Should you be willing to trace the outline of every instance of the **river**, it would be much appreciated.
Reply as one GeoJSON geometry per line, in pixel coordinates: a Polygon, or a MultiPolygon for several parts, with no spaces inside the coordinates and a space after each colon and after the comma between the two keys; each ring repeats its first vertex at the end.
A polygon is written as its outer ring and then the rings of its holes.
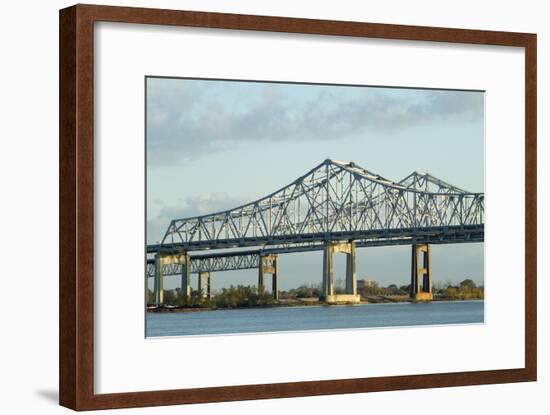
{"type": "Polygon", "coordinates": [[[369,304],[346,306],[310,306],[212,310],[212,311],[160,313],[147,313],[147,337],[249,333],[363,328],[407,326],[484,323],[484,301],[443,301],[427,303],[403,303],[369,304]]]}

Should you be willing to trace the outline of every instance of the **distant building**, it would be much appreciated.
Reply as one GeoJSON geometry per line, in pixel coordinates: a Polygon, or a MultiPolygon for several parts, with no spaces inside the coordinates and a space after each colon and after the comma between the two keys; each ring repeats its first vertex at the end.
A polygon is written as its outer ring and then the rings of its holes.
{"type": "Polygon", "coordinates": [[[369,279],[359,279],[361,280],[357,280],[357,287],[358,289],[369,288],[373,288],[378,286],[378,284],[375,280],[369,279]]]}
{"type": "Polygon", "coordinates": [[[368,288],[373,288],[377,286],[379,286],[378,285],[377,281],[369,279],[368,278],[365,282],[365,287],[368,288]]]}

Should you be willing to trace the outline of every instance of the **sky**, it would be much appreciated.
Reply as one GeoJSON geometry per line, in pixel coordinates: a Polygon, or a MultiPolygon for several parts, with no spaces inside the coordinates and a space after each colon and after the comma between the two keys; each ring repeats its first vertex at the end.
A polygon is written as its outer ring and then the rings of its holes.
{"type": "MultiPolygon", "coordinates": [[[[484,192],[484,92],[262,82],[160,78],[147,78],[146,132],[147,180],[147,243],[155,243],[161,240],[170,220],[229,209],[264,196],[288,184],[328,158],[349,161],[397,182],[413,171],[427,172],[468,191],[484,192]]],[[[455,283],[467,278],[483,284],[483,243],[431,246],[432,274],[434,281],[455,283]]],[[[382,284],[408,285],[410,278],[410,246],[357,249],[357,277],[377,280],[382,284]]],[[[279,259],[279,287],[285,289],[305,284],[318,284],[321,280],[321,252],[282,254],[279,259]]],[[[213,274],[214,290],[233,284],[257,284],[257,269],[213,274]]],[[[335,279],[343,278],[345,272],[344,255],[335,255],[335,279]]],[[[165,287],[174,289],[180,281],[175,277],[167,277],[165,287]]]]}

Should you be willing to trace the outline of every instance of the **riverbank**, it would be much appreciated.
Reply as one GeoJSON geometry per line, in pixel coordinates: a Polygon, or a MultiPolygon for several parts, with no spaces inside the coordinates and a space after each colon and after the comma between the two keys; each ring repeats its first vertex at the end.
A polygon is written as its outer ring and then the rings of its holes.
{"type": "MultiPolygon", "coordinates": [[[[360,303],[348,303],[328,304],[321,302],[318,297],[291,299],[281,299],[269,304],[247,305],[242,305],[234,307],[212,306],[172,306],[168,305],[162,306],[148,306],[147,312],[154,313],[191,312],[199,312],[220,310],[243,309],[262,309],[288,307],[321,306],[325,307],[349,305],[349,306],[371,304],[400,303],[413,303],[418,302],[406,295],[382,296],[384,295],[373,295],[371,296],[362,297],[360,303]]],[[[450,302],[463,301],[465,300],[454,298],[447,298],[439,296],[434,296],[432,302],[450,302]]],[[[484,300],[482,299],[471,299],[474,300],[484,300]]]]}
{"type": "MultiPolygon", "coordinates": [[[[155,313],[162,312],[195,312],[219,310],[242,309],[260,309],[286,307],[307,306],[316,306],[327,305],[321,302],[320,302],[318,298],[303,298],[299,299],[281,299],[269,304],[243,305],[232,307],[227,307],[212,305],[214,306],[172,306],[148,307],[147,311],[155,313]]],[[[365,305],[368,302],[364,302],[365,305]]]]}

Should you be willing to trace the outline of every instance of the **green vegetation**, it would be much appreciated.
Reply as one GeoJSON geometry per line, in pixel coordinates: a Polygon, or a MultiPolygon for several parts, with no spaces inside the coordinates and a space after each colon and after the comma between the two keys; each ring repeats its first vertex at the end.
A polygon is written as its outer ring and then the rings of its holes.
{"type": "MultiPolygon", "coordinates": [[[[484,298],[484,286],[478,286],[470,279],[466,279],[454,286],[451,282],[443,283],[435,283],[432,289],[435,300],[471,300],[484,298]]],[[[385,287],[379,285],[378,281],[366,280],[358,280],[358,293],[364,298],[376,296],[390,297],[395,296],[404,296],[409,295],[410,285],[397,286],[396,284],[391,284],[385,287]]]]}
{"type": "Polygon", "coordinates": [[[465,279],[458,285],[452,285],[451,283],[447,283],[441,286],[437,285],[433,287],[433,294],[443,300],[465,300],[484,299],[484,286],[478,286],[470,279],[465,279]]]}
{"type": "Polygon", "coordinates": [[[147,304],[154,304],[155,302],[154,294],[152,290],[149,287],[147,290],[147,304]]]}
{"type": "MultiPolygon", "coordinates": [[[[274,300],[271,292],[266,291],[259,293],[256,286],[237,285],[217,291],[209,298],[202,292],[196,290],[191,292],[190,296],[184,303],[181,289],[164,290],[164,305],[171,306],[198,309],[235,308],[280,305],[288,305],[307,304],[302,299],[317,299],[321,293],[321,284],[316,285],[304,285],[288,290],[279,290],[279,300],[274,300]]],[[[390,284],[384,287],[374,280],[357,280],[357,291],[363,299],[374,302],[383,302],[408,301],[409,285],[390,284]]],[[[484,298],[484,286],[478,286],[470,279],[465,279],[456,286],[451,283],[435,283],[432,289],[434,300],[472,300],[484,298]]],[[[336,280],[335,285],[335,293],[344,293],[343,280],[336,280]]],[[[152,290],[148,288],[147,297],[148,304],[154,304],[154,296],[152,290]]]]}
{"type": "MultiPolygon", "coordinates": [[[[190,297],[184,302],[180,287],[169,291],[164,289],[164,304],[170,306],[178,306],[188,308],[236,308],[256,306],[266,306],[274,304],[274,300],[271,294],[267,292],[259,293],[255,286],[246,286],[242,285],[234,286],[233,285],[228,288],[224,288],[210,299],[202,292],[196,290],[192,291],[190,297]]],[[[154,304],[153,292],[149,289],[148,292],[148,304],[154,304]]]]}
{"type": "Polygon", "coordinates": [[[302,285],[296,288],[291,289],[287,291],[279,291],[279,298],[284,299],[295,299],[310,298],[319,297],[321,293],[321,284],[315,285],[302,285]]]}
{"type": "Polygon", "coordinates": [[[385,287],[380,285],[377,281],[369,280],[358,280],[357,289],[358,293],[361,297],[378,296],[403,296],[408,295],[409,291],[409,285],[399,287],[395,284],[390,284],[385,287]]]}
{"type": "Polygon", "coordinates": [[[271,294],[265,291],[260,294],[255,286],[249,286],[240,285],[236,286],[230,286],[230,288],[225,288],[213,298],[217,307],[230,308],[260,306],[266,306],[274,304],[274,300],[271,294]]]}

